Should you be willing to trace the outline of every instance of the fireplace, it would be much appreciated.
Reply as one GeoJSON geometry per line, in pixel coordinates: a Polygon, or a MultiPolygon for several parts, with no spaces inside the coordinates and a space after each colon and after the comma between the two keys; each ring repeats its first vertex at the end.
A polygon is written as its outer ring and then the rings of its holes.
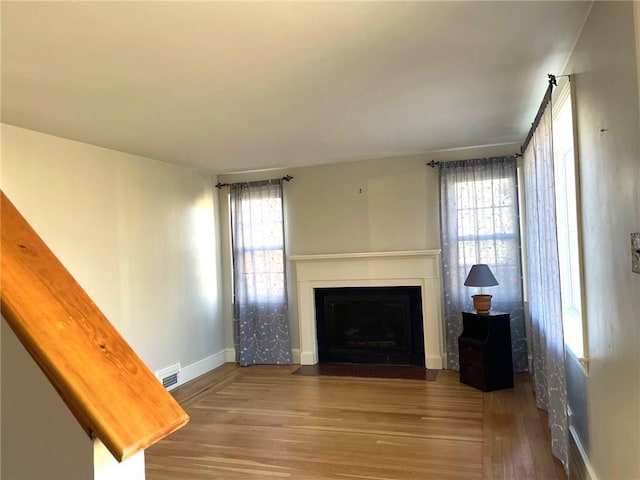
{"type": "Polygon", "coordinates": [[[314,365],[319,361],[316,319],[315,290],[324,288],[416,286],[421,289],[421,308],[423,324],[423,347],[425,366],[430,369],[442,369],[444,364],[444,344],[441,311],[442,293],[440,279],[440,250],[410,251],[350,253],[337,253],[289,256],[289,260],[295,263],[297,317],[293,327],[298,329],[300,350],[294,352],[294,358],[304,365],[314,365]]]}
{"type": "Polygon", "coordinates": [[[315,298],[318,353],[320,362],[335,362],[406,365],[425,365],[423,323],[421,304],[421,288],[414,286],[395,286],[391,287],[364,287],[318,288],[314,289],[315,298]]]}

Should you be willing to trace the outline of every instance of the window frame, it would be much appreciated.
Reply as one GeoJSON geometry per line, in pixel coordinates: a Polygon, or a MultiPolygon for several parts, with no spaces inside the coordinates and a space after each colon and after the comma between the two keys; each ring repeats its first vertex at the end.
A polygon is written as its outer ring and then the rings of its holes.
{"type": "MultiPolygon", "coordinates": [[[[560,191],[556,186],[556,209],[565,207],[562,213],[575,214],[575,243],[573,247],[561,241],[560,225],[561,215],[557,212],[559,266],[561,277],[561,289],[563,324],[565,332],[565,350],[571,354],[580,364],[588,375],[589,360],[588,327],[585,294],[584,267],[582,217],[578,140],[578,135],[576,117],[576,107],[575,84],[572,80],[572,76],[567,76],[555,90],[552,102],[552,122],[556,122],[560,115],[566,114],[566,108],[570,108],[569,119],[572,136],[571,141],[572,145],[575,192],[575,197],[566,202],[558,202],[560,191]],[[580,293],[579,312],[575,309],[575,302],[567,300],[566,289],[567,282],[571,285],[572,293],[577,287],[580,293]],[[567,341],[566,327],[570,322],[572,328],[581,330],[581,342],[575,341],[567,341]],[[575,250],[576,264],[578,272],[575,277],[571,272],[567,272],[567,268],[572,269],[571,262],[566,256],[569,250],[575,250]]],[[[556,154],[557,139],[556,134],[556,127],[553,131],[554,149],[554,180],[558,181],[558,176],[566,172],[558,173],[559,160],[556,154]]],[[[567,223],[572,221],[568,218],[567,223]]]]}

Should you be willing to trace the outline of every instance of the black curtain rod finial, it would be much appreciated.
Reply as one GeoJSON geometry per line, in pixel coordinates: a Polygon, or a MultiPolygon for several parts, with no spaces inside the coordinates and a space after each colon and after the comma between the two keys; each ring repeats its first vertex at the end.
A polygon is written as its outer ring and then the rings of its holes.
{"type": "Polygon", "coordinates": [[[524,142],[521,147],[521,152],[524,153],[540,121],[546,107],[551,100],[553,88],[557,86],[556,76],[552,74],[548,74],[548,86],[533,123],[526,137],[524,142]]]}
{"type": "Polygon", "coordinates": [[[431,161],[426,163],[426,165],[431,167],[434,168],[440,164],[441,163],[436,161],[432,160],[431,161]]]}

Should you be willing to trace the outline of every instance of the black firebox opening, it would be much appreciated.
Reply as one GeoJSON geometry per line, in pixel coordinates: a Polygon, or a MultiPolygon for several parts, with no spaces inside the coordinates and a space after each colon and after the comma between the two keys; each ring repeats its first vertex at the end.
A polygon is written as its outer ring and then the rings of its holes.
{"type": "Polygon", "coordinates": [[[319,362],[331,362],[413,365],[425,366],[424,347],[423,318],[421,304],[421,288],[417,286],[403,286],[401,287],[363,287],[319,288],[315,289],[316,320],[319,358],[319,362]]]}

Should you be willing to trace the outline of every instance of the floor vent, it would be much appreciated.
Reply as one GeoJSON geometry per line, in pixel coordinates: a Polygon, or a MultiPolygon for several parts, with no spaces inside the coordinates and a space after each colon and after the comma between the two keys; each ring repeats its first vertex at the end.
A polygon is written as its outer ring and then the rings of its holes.
{"type": "Polygon", "coordinates": [[[165,388],[169,390],[178,385],[179,381],[179,376],[181,368],[179,363],[178,363],[156,372],[156,376],[162,383],[165,388]]]}
{"type": "Polygon", "coordinates": [[[177,384],[178,382],[178,373],[175,373],[163,378],[162,381],[164,387],[167,388],[177,384]]]}

